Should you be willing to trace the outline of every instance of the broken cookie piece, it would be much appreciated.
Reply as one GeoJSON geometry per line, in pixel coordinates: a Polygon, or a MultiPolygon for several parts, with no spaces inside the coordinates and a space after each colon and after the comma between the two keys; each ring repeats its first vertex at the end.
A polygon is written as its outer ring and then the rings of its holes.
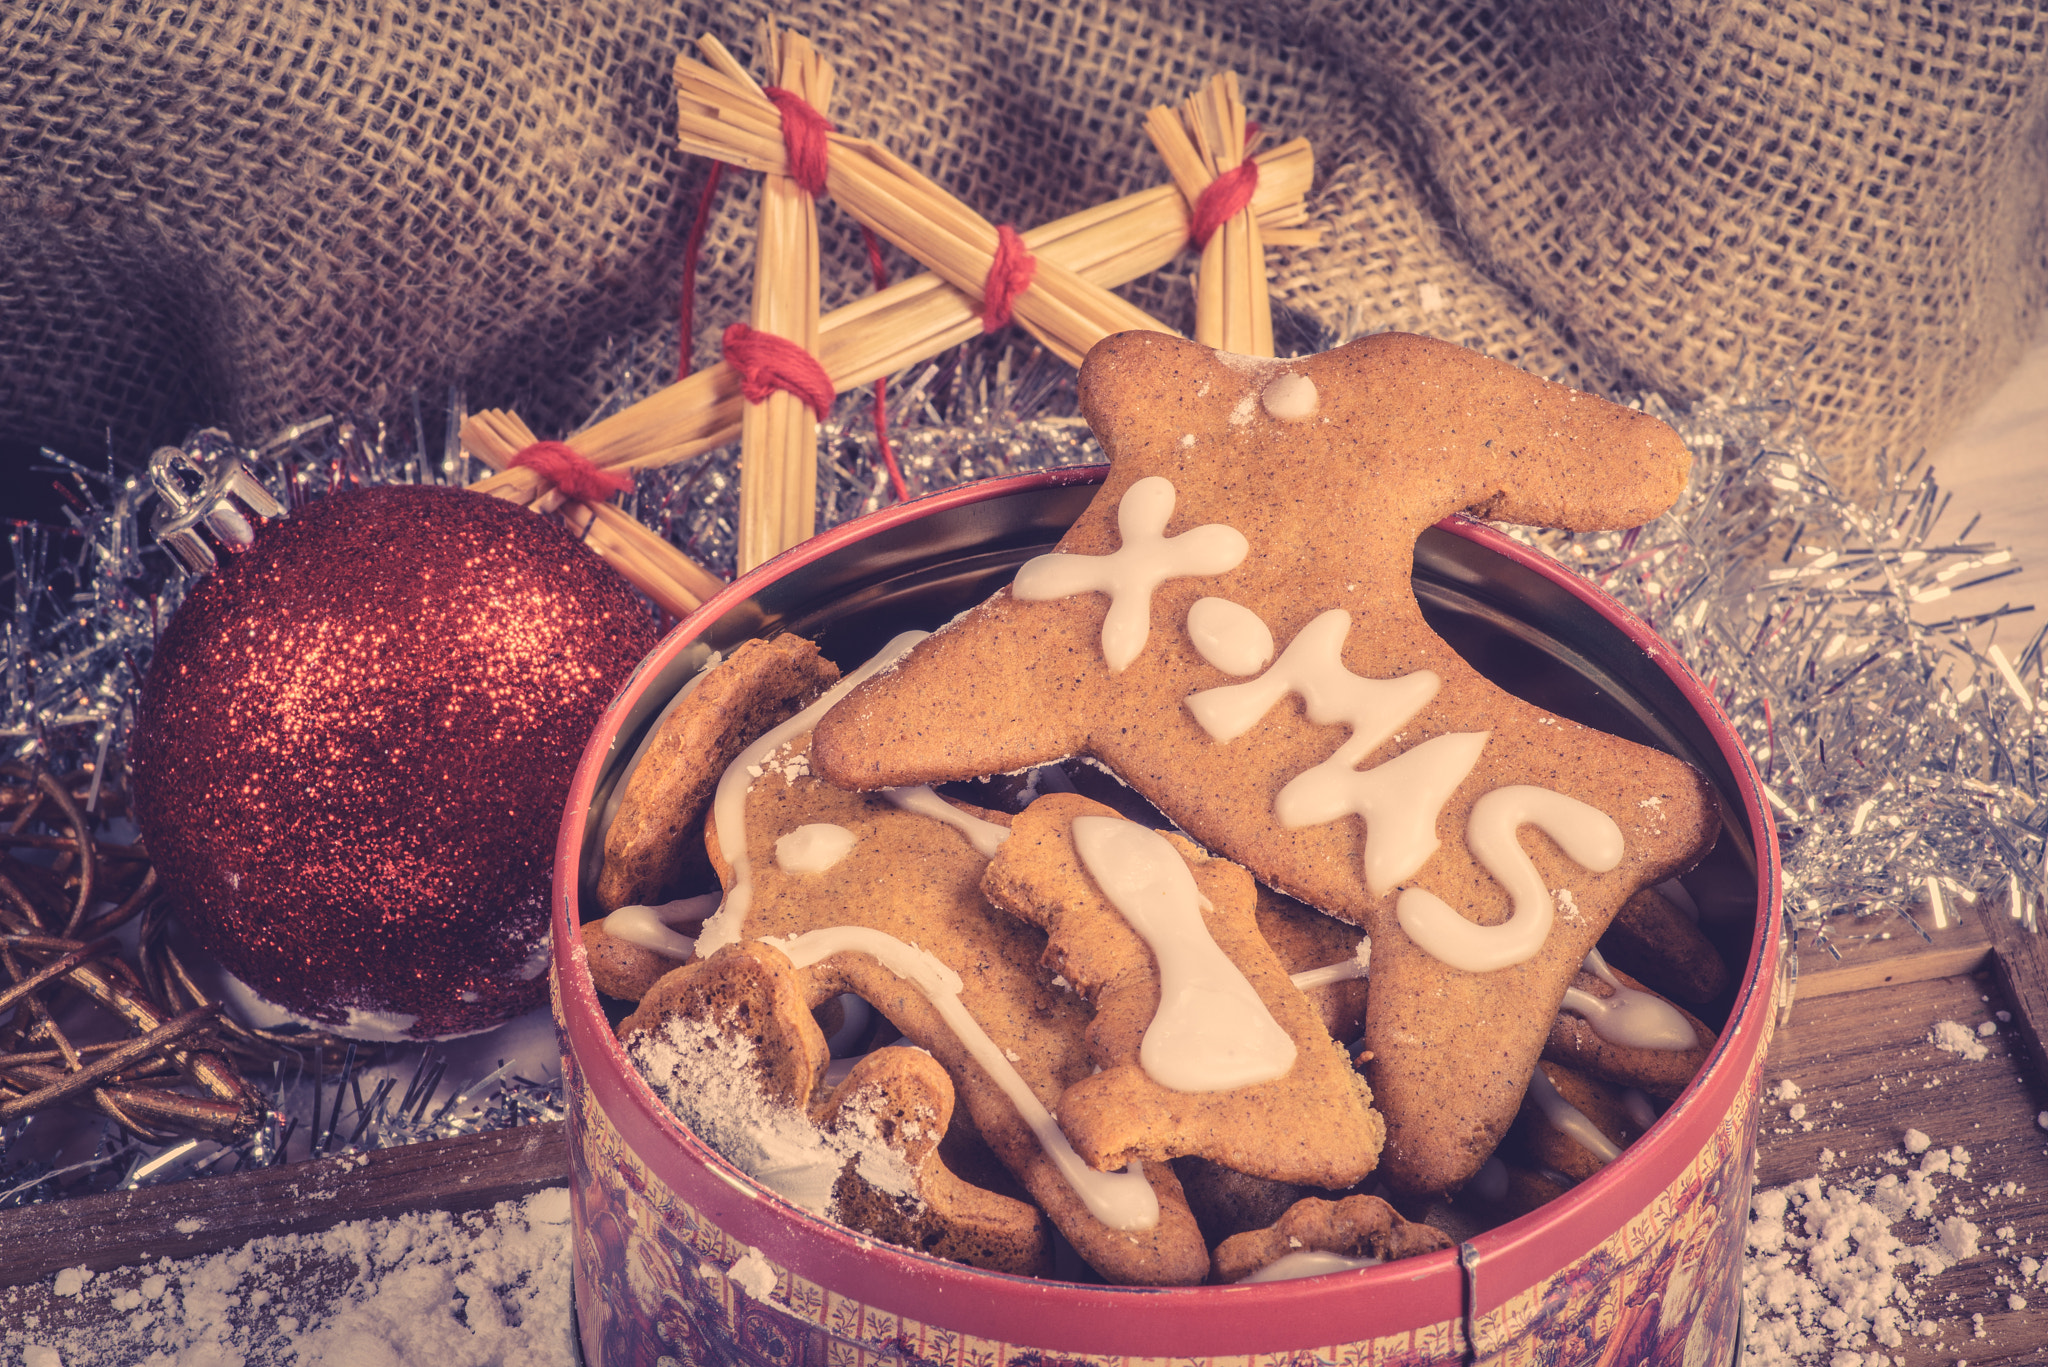
{"type": "Polygon", "coordinates": [[[942,1068],[923,1051],[886,1047],[860,1059],[839,1086],[820,1098],[817,1090],[829,1056],[807,1003],[806,983],[777,949],[752,943],[736,945],[668,974],[618,1030],[629,1055],[678,1117],[755,1179],[807,1210],[893,1243],[994,1270],[1039,1275],[1050,1266],[1050,1232],[1035,1206],[966,1183],[946,1167],[937,1149],[952,1118],[954,1091],[942,1068]]]}
{"type": "Polygon", "coordinates": [[[1718,1036],[1704,1022],[1606,964],[1598,951],[1592,953],[1568,990],[1543,1051],[1543,1057],[1619,1088],[1635,1088],[1664,1103],[1676,1099],[1702,1067],[1718,1036]]]}
{"type": "Polygon", "coordinates": [[[1212,1280],[1224,1283],[1288,1279],[1369,1267],[1450,1247],[1452,1240],[1434,1228],[1404,1219],[1393,1207],[1378,1197],[1360,1194],[1333,1201],[1310,1197],[1295,1204],[1272,1226],[1231,1237],[1216,1248],[1213,1259],[1212,1280]]]}
{"type": "Polygon", "coordinates": [[[1052,1269],[1051,1229],[1035,1206],[962,1181],[942,1160],[939,1147],[953,1120],[954,1088],[944,1068],[928,1054],[915,1048],[885,1047],[862,1057],[839,1086],[813,1110],[813,1119],[826,1134],[851,1135],[893,1149],[915,1173],[916,1200],[906,1200],[891,1191],[885,1179],[872,1179],[858,1161],[846,1164],[834,1189],[834,1216],[843,1223],[893,1244],[973,1266],[1019,1275],[1044,1275],[1052,1269]]]}

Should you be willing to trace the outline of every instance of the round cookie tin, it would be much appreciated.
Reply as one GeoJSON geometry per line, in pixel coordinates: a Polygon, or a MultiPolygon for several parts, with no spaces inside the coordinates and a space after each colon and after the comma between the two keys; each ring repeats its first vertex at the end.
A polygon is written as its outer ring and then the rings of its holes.
{"type": "Polygon", "coordinates": [[[593,886],[607,801],[660,710],[711,655],[752,636],[798,631],[850,667],[906,626],[935,627],[1003,585],[1025,559],[1049,548],[1089,501],[1101,467],[1040,472],[956,488],[835,528],[751,572],[682,623],[644,662],[599,723],[573,782],[556,857],[552,981],[569,1095],[575,1298],[582,1354],[593,1367],[663,1363],[956,1367],[1172,1364],[1493,1364],[1718,1367],[1733,1353],[1762,1064],[1775,1017],[1781,899],[1774,829],[1752,763],[1705,687],[1646,626],[1587,584],[1484,525],[1454,517],[1418,544],[1414,586],[1432,626],[1494,682],[1557,713],[1682,755],[1710,778],[1727,828],[1713,855],[1683,882],[1730,963],[1744,965],[1733,992],[1708,1017],[1722,1032],[1709,1061],[1678,1101],[1619,1159],[1551,1204],[1440,1253],[1320,1278],[1227,1287],[1117,1287],[990,1274],[877,1242],[815,1217],[759,1186],[687,1131],[655,1097],[624,1055],[587,970],[576,929],[593,886]]]}

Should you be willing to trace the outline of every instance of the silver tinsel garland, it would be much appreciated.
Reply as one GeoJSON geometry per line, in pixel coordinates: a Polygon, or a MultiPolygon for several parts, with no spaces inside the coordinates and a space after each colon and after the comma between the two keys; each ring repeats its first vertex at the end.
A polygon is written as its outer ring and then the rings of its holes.
{"type": "Polygon", "coordinates": [[[2026,605],[1930,621],[1953,594],[2014,572],[2010,550],[1967,537],[1937,540],[1932,531],[1946,504],[1932,474],[1917,464],[1881,468],[1879,496],[1865,504],[1843,496],[1777,404],[1713,399],[1679,413],[1652,397],[1645,406],[1677,427],[1696,456],[1692,482],[1675,507],[1655,522],[1625,534],[1518,533],[1595,582],[1655,628],[1707,684],[1755,758],[1779,822],[1789,917],[1806,944],[1823,947],[1874,914],[1901,917],[1916,931],[1946,923],[1950,902],[1991,896],[2034,929],[2042,903],[2048,807],[2043,801],[2048,715],[2042,711],[2043,631],[2015,645],[1999,643],[1998,627],[2026,605]]]}
{"type": "MultiPolygon", "coordinates": [[[[1754,754],[1780,821],[1791,927],[1809,947],[1864,929],[1870,916],[1940,921],[1953,899],[1999,898],[2032,926],[2042,906],[2048,811],[2044,798],[2043,634],[2009,645],[1996,640],[2005,609],[1979,617],[1921,621],[1949,593],[2010,571],[2010,553],[1990,543],[1933,538],[1944,502],[1931,475],[1913,465],[1888,471],[1875,501],[1859,504],[1836,489],[1780,404],[1720,397],[1677,411],[1653,395],[1642,404],[1677,427],[1696,456],[1693,481],[1674,509],[1625,535],[1509,530],[1594,582],[1653,625],[1706,682],[1754,754]]],[[[145,482],[49,453],[49,464],[75,495],[70,528],[13,527],[12,612],[0,641],[0,744],[62,773],[101,775],[122,746],[154,638],[184,593],[181,571],[141,537],[151,495],[145,482]]],[[[238,1151],[190,1142],[157,1151],[119,1145],[109,1136],[78,1167],[125,1184],[481,1130],[561,1114],[558,1079],[520,1079],[505,1067],[441,1087],[450,1065],[423,1054],[381,1061],[382,1082],[364,1092],[365,1070],[348,1070],[347,1094],[311,1095],[316,1068],[273,1078],[274,1120],[238,1151]]],[[[1074,407],[1073,372],[1034,347],[992,337],[893,380],[884,408],[895,454],[912,496],[963,481],[1103,458],[1074,407]]],[[[267,485],[291,507],[343,486],[396,482],[467,483],[484,474],[452,440],[464,411],[459,397],[430,413],[422,402],[404,431],[319,419],[248,452],[267,485]]],[[[727,448],[680,467],[643,472],[623,505],[714,571],[732,573],[737,506],[736,452],[727,448]]],[[[825,529],[893,501],[869,390],[843,396],[820,429],[818,525],[825,529]]],[[[0,1206],[55,1191],[56,1155],[24,1159],[0,1131],[0,1206]]],[[[662,379],[629,363],[617,370],[617,406],[655,388],[662,379]]],[[[209,431],[195,445],[227,442],[209,431]]]]}

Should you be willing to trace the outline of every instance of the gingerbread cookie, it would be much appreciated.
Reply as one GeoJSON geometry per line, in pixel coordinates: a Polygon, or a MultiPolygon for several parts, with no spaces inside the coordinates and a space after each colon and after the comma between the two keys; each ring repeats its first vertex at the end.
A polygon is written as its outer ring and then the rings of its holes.
{"type": "Polygon", "coordinates": [[[1098,758],[1194,839],[1290,895],[1366,929],[1375,947],[1366,1034],[1373,1094],[1389,1125],[1383,1175],[1411,1190],[1451,1190],[1470,1178],[1511,1122],[1566,986],[1621,904],[1637,890],[1691,866],[1719,829],[1712,794],[1698,774],[1670,756],[1583,727],[1514,698],[1479,675],[1426,625],[1409,584],[1415,538],[1453,511],[1578,530],[1632,526],[1658,514],[1684,484],[1689,459],[1674,433],[1648,416],[1548,383],[1444,342],[1386,333],[1299,361],[1254,361],[1160,334],[1129,332],[1098,344],[1081,372],[1082,408],[1113,463],[1102,489],[1053,554],[1027,564],[1013,585],[924,642],[901,665],[851,694],[817,726],[813,756],[821,774],[840,786],[870,788],[1017,770],[1079,753],[1098,758]]]}
{"type": "Polygon", "coordinates": [[[698,923],[715,910],[720,897],[710,893],[656,906],[628,904],[601,918],[585,922],[579,929],[580,947],[595,986],[608,995],[637,1003],[664,974],[695,956],[695,941],[690,937],[698,923]]]}
{"type": "Polygon", "coordinates": [[[616,808],[606,828],[597,893],[600,906],[607,911],[630,904],[659,904],[693,888],[687,887],[693,868],[708,877],[700,826],[717,779],[742,746],[820,695],[838,678],[838,668],[820,655],[815,644],[799,636],[783,635],[767,640],[750,640],[691,680],[665,710],[625,777],[616,808]]]}
{"type": "Polygon", "coordinates": [[[1362,1036],[1368,997],[1367,972],[1371,946],[1359,928],[1323,914],[1297,900],[1259,884],[1256,915],[1259,931],[1288,973],[1292,982],[1316,1007],[1331,1038],[1347,1045],[1362,1036]]]}
{"type": "Polygon", "coordinates": [[[1335,1202],[1311,1197],[1298,1202],[1270,1227],[1233,1236],[1217,1246],[1213,1258],[1212,1280],[1225,1283],[1278,1280],[1321,1275],[1372,1266],[1451,1247],[1451,1240],[1433,1227],[1407,1220],[1383,1199],[1369,1195],[1352,1195],[1335,1202]]]}
{"type": "Polygon", "coordinates": [[[1189,1156],[1175,1159],[1172,1165],[1202,1233],[1212,1249],[1234,1235],[1266,1227],[1278,1221],[1292,1205],[1313,1193],[1299,1185],[1250,1176],[1207,1160],[1189,1156]]]}
{"type": "Polygon", "coordinates": [[[1544,1060],[1532,1074],[1523,1106],[1512,1128],[1512,1141],[1529,1169],[1560,1174],[1574,1182],[1590,1178],[1637,1139],[1647,1127],[1641,1115],[1632,1113],[1621,1092],[1570,1068],[1544,1060]]]}
{"type": "Polygon", "coordinates": [[[1050,1269],[1050,1232],[1035,1206],[960,1180],[939,1157],[939,1145],[952,1119],[954,1095],[949,1077],[933,1058],[917,1049],[883,1048],[863,1057],[827,1096],[816,1096],[829,1056],[806,1002],[806,984],[781,953],[765,945],[739,944],[668,974],[619,1028],[622,1041],[672,1107],[746,1171],[801,1206],[886,1241],[993,1270],[1029,1275],[1050,1269]]]}
{"type": "Polygon", "coordinates": [[[836,1219],[894,1244],[970,1265],[1017,1275],[1044,1275],[1052,1269],[1051,1231],[1035,1206],[963,1181],[941,1158],[940,1146],[953,1118],[955,1095],[949,1075],[931,1055],[914,1048],[887,1047],[860,1058],[847,1077],[814,1111],[814,1119],[826,1133],[854,1133],[894,1148],[916,1174],[917,1200],[908,1203],[865,1175],[858,1163],[844,1167],[834,1191],[836,1219]]]}
{"type": "Polygon", "coordinates": [[[1097,1072],[1070,1085],[1057,1102],[1060,1125],[1089,1164],[1105,1171],[1139,1160],[1195,1155],[1257,1177],[1327,1188],[1346,1188],[1373,1170],[1384,1132],[1368,1090],[1257,929],[1255,883],[1246,871],[1175,837],[1146,829],[1077,794],[1041,797],[1013,820],[1011,836],[989,864],[981,886],[990,901],[1047,932],[1046,962],[1096,1007],[1086,1038],[1097,1072]]]}
{"type": "Polygon", "coordinates": [[[1602,950],[1611,963],[1668,997],[1698,1006],[1713,1002],[1727,987],[1731,977],[1726,963],[1692,918],[1656,889],[1647,887],[1625,902],[1601,941],[1602,950]]]}
{"type": "Polygon", "coordinates": [[[1543,1057],[1618,1087],[1634,1087],[1661,1101],[1675,1100],[1703,1065],[1718,1036],[1704,1022],[1609,966],[1595,950],[1569,988],[1544,1048],[1543,1057]]]}

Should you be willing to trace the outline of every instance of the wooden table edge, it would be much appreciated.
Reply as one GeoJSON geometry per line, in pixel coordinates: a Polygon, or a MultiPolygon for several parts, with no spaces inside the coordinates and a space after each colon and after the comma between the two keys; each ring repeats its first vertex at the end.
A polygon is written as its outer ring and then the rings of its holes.
{"type": "Polygon", "coordinates": [[[564,1121],[549,1121],[497,1131],[96,1195],[0,1211],[0,1287],[24,1284],[73,1266],[102,1271],[163,1257],[184,1259],[233,1248],[265,1235],[320,1232],[339,1224],[429,1209],[466,1213],[569,1181],[564,1121]]]}

